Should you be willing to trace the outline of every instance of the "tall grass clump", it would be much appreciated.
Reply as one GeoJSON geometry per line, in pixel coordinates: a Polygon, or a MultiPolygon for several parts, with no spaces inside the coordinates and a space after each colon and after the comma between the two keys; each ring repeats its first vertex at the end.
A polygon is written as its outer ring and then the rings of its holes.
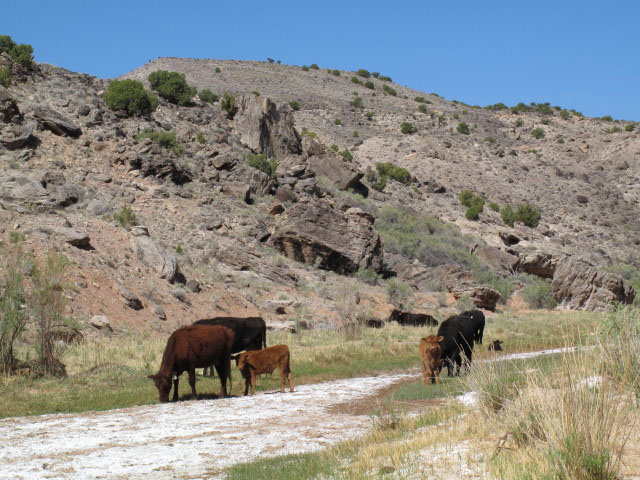
{"type": "Polygon", "coordinates": [[[531,308],[538,309],[548,309],[555,308],[557,304],[553,298],[551,292],[551,288],[550,281],[536,277],[531,277],[530,282],[525,287],[522,292],[522,296],[523,298],[531,308]]]}
{"type": "Polygon", "coordinates": [[[5,250],[0,272],[0,373],[8,374],[15,368],[15,345],[25,329],[27,321],[27,312],[22,308],[25,298],[25,290],[24,265],[27,258],[23,249],[19,242],[15,240],[5,250]]]}

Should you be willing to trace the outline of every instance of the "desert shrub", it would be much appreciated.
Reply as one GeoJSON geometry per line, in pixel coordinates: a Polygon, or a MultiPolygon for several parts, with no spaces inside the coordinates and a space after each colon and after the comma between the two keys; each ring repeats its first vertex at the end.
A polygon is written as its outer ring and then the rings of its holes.
{"type": "Polygon", "coordinates": [[[376,169],[379,175],[383,177],[388,177],[401,183],[408,184],[412,183],[412,178],[410,172],[404,168],[393,165],[391,162],[387,162],[383,163],[376,163],[376,169]]]}
{"type": "Polygon", "coordinates": [[[480,214],[483,210],[482,208],[477,205],[474,205],[466,209],[465,216],[468,220],[474,220],[472,221],[478,220],[480,214]]]}
{"type": "Polygon", "coordinates": [[[254,90],[251,92],[254,96],[259,97],[261,95],[259,91],[255,90],[254,90]]]}
{"type": "Polygon", "coordinates": [[[166,132],[164,131],[158,131],[147,128],[134,137],[139,140],[144,138],[148,138],[165,149],[179,156],[183,153],[184,147],[177,139],[175,131],[166,132]]]}
{"type": "Polygon", "coordinates": [[[196,88],[192,87],[187,84],[185,75],[182,73],[162,70],[158,70],[151,73],[148,78],[151,89],[157,92],[161,97],[174,104],[182,106],[190,104],[192,98],[197,92],[196,88]]]}
{"type": "Polygon", "coordinates": [[[459,115],[457,112],[453,114],[452,117],[455,119],[459,119],[459,115]]]}
{"type": "Polygon", "coordinates": [[[459,191],[458,198],[462,205],[469,207],[471,206],[471,202],[474,197],[474,196],[473,192],[467,189],[466,189],[459,191]]]}
{"type": "Polygon", "coordinates": [[[426,105],[422,104],[419,104],[417,108],[418,112],[425,114],[427,114],[428,113],[426,105]]]}
{"type": "Polygon", "coordinates": [[[418,96],[414,98],[414,102],[415,101],[419,103],[430,103],[425,99],[426,98],[422,96],[418,96]]]}
{"type": "Polygon", "coordinates": [[[373,184],[372,182],[372,187],[376,190],[381,192],[386,188],[388,177],[384,176],[380,176],[373,184]]]}
{"type": "Polygon", "coordinates": [[[311,138],[315,139],[317,138],[317,134],[315,132],[307,130],[304,126],[301,132],[301,136],[308,136],[311,138]]]}
{"type": "Polygon", "coordinates": [[[550,309],[555,307],[556,303],[551,294],[551,286],[549,281],[541,278],[533,277],[522,291],[522,296],[523,298],[531,308],[538,309],[550,309]]]}
{"type": "Polygon", "coordinates": [[[500,209],[499,205],[495,202],[490,202],[488,205],[488,207],[492,210],[499,213],[500,209]]]}
{"type": "Polygon", "coordinates": [[[521,127],[525,124],[524,123],[523,119],[519,118],[514,122],[514,126],[517,127],[521,127]]]}
{"type": "Polygon", "coordinates": [[[9,87],[11,83],[11,70],[7,67],[4,67],[0,68],[0,85],[4,87],[5,88],[9,88],[9,87]]]}
{"type": "Polygon", "coordinates": [[[490,144],[496,143],[494,142],[496,141],[494,137],[485,137],[484,141],[490,144]]]}
{"type": "Polygon", "coordinates": [[[200,100],[206,103],[214,103],[218,101],[219,97],[210,90],[208,89],[204,89],[198,93],[198,98],[199,96],[200,100]]]}
{"type": "Polygon", "coordinates": [[[392,81],[391,77],[387,76],[384,76],[380,75],[379,78],[382,81],[390,82],[392,81]]]}
{"type": "Polygon", "coordinates": [[[491,111],[499,111],[508,109],[508,108],[505,104],[500,102],[493,105],[489,105],[486,107],[485,108],[491,111]]]}
{"type": "Polygon", "coordinates": [[[355,277],[362,282],[374,286],[379,285],[382,281],[382,275],[378,274],[373,270],[366,268],[361,268],[356,272],[355,277]]]}
{"type": "Polygon", "coordinates": [[[32,70],[33,66],[33,46],[26,44],[18,44],[9,36],[0,36],[0,53],[3,52],[8,54],[12,60],[28,70],[32,70]]]}
{"type": "Polygon", "coordinates": [[[565,109],[566,110],[561,110],[559,115],[561,119],[566,120],[568,120],[571,116],[570,112],[569,111],[565,109]]]}
{"type": "Polygon", "coordinates": [[[545,125],[549,125],[550,122],[548,118],[543,118],[541,121],[542,124],[545,125]]]}
{"type": "Polygon", "coordinates": [[[529,112],[533,110],[532,106],[528,106],[522,102],[521,102],[516,105],[517,106],[513,106],[509,109],[512,113],[517,114],[524,112],[529,112]]]}
{"type": "Polygon", "coordinates": [[[470,133],[469,125],[465,122],[461,122],[457,125],[456,129],[458,133],[466,135],[469,135],[470,133]]]}
{"type": "Polygon", "coordinates": [[[123,80],[114,80],[110,82],[107,92],[102,96],[108,108],[115,111],[122,111],[126,112],[130,115],[147,115],[154,111],[157,107],[158,101],[156,96],[145,90],[143,84],[138,81],[130,79],[123,80]]]}
{"type": "Polygon", "coordinates": [[[391,303],[401,309],[408,307],[408,302],[412,294],[412,290],[410,286],[403,282],[396,279],[392,278],[386,281],[386,289],[391,303]]]}
{"type": "Polygon", "coordinates": [[[526,378],[513,362],[505,361],[491,361],[489,362],[477,362],[473,364],[473,368],[470,373],[464,380],[465,386],[471,391],[476,392],[477,397],[480,408],[485,414],[490,415],[500,412],[509,402],[517,398],[521,389],[525,382],[526,378]]]}
{"type": "Polygon", "coordinates": [[[380,76],[380,73],[378,72],[373,72],[371,73],[372,77],[377,78],[381,77],[380,76]]]}
{"type": "Polygon", "coordinates": [[[341,74],[339,70],[331,70],[331,74],[335,76],[340,76],[341,74]]]}
{"type": "Polygon", "coordinates": [[[608,122],[612,122],[614,120],[612,116],[608,115],[606,115],[601,117],[600,116],[600,120],[602,120],[608,122]]]}
{"type": "Polygon", "coordinates": [[[458,312],[462,312],[470,310],[475,308],[475,304],[473,300],[469,294],[463,294],[456,300],[455,307],[458,312]]]}
{"type": "Polygon", "coordinates": [[[533,137],[537,139],[541,139],[545,137],[545,132],[542,128],[538,127],[535,128],[530,131],[532,132],[530,132],[533,137]]]}
{"type": "Polygon", "coordinates": [[[356,96],[356,98],[355,98],[351,101],[349,103],[352,107],[359,108],[363,108],[363,101],[361,97],[360,96],[356,96]]]}
{"type": "Polygon", "coordinates": [[[339,153],[346,161],[351,162],[353,158],[353,157],[351,153],[348,149],[346,149],[339,153]]]}
{"type": "Polygon", "coordinates": [[[401,133],[406,134],[412,134],[417,132],[418,130],[416,126],[409,122],[402,122],[400,126],[401,133]]]}
{"type": "Polygon", "coordinates": [[[360,69],[355,73],[361,77],[366,78],[370,78],[371,75],[370,72],[364,69],[360,69]]]}
{"type": "Polygon", "coordinates": [[[274,63],[275,61],[275,60],[271,58],[267,58],[268,63],[274,63]]]}
{"type": "Polygon", "coordinates": [[[215,68],[215,73],[221,73],[221,69],[218,67],[215,68]]]}
{"type": "Polygon", "coordinates": [[[295,111],[299,110],[300,109],[300,105],[299,102],[294,100],[289,102],[289,106],[295,111]]]}
{"type": "Polygon", "coordinates": [[[249,154],[244,158],[249,166],[256,169],[261,171],[269,176],[272,180],[276,179],[277,162],[275,158],[267,158],[266,154],[249,154]]]}
{"type": "Polygon", "coordinates": [[[367,120],[371,121],[375,114],[373,113],[375,112],[367,112],[366,111],[365,116],[367,119],[367,120]]]}
{"type": "Polygon", "coordinates": [[[22,306],[25,301],[24,268],[27,257],[19,241],[11,241],[10,245],[4,248],[0,273],[0,284],[2,288],[0,292],[0,373],[8,374],[14,369],[16,360],[14,347],[25,329],[27,321],[27,313],[22,306]]]}
{"type": "Polygon", "coordinates": [[[338,152],[339,150],[339,146],[337,144],[333,144],[329,147],[335,152],[338,152]]]}
{"type": "Polygon", "coordinates": [[[619,304],[611,304],[607,310],[601,328],[597,333],[597,343],[603,347],[602,363],[605,371],[614,378],[617,383],[632,391],[636,399],[640,398],[640,353],[640,310],[634,306],[626,306],[619,304]]]}
{"type": "Polygon", "coordinates": [[[206,138],[202,132],[199,132],[196,137],[196,140],[201,144],[205,144],[206,142],[206,138]]]}
{"type": "Polygon", "coordinates": [[[395,89],[390,87],[387,85],[383,85],[383,91],[387,94],[394,96],[397,96],[397,93],[395,89]]]}
{"type": "Polygon", "coordinates": [[[516,216],[511,206],[507,204],[508,205],[505,205],[501,211],[501,218],[504,223],[509,226],[513,227],[516,220],[516,216]]]}
{"type": "Polygon", "coordinates": [[[355,129],[352,133],[352,137],[354,138],[358,138],[359,136],[359,135],[358,131],[355,131],[355,129]]]}
{"type": "Polygon", "coordinates": [[[338,126],[342,125],[341,119],[336,118],[334,121],[334,125],[338,126]]]}
{"type": "Polygon", "coordinates": [[[515,213],[515,219],[523,223],[527,226],[533,228],[537,227],[539,223],[541,216],[540,212],[533,206],[527,203],[522,205],[519,205],[515,213]]]}
{"type": "Polygon", "coordinates": [[[352,78],[351,76],[351,82],[355,84],[359,84],[358,85],[362,84],[361,79],[360,81],[357,77],[353,76],[352,78]]]}
{"type": "Polygon", "coordinates": [[[634,130],[635,126],[634,124],[626,124],[624,128],[625,131],[630,132],[634,130]]]}
{"type": "Polygon", "coordinates": [[[310,65],[309,68],[317,70],[319,69],[319,66],[316,64],[314,63],[310,65]]]}
{"type": "Polygon", "coordinates": [[[137,224],[136,216],[131,208],[127,206],[123,206],[120,210],[112,215],[112,219],[118,223],[118,224],[124,228],[128,228],[132,226],[137,224]]]}
{"type": "Polygon", "coordinates": [[[302,66],[301,69],[303,71],[309,71],[309,67],[305,66],[302,66]]]}
{"type": "Polygon", "coordinates": [[[533,109],[534,111],[543,115],[553,115],[553,110],[548,101],[544,103],[532,103],[533,109]]]}
{"type": "Polygon", "coordinates": [[[225,92],[220,102],[220,107],[222,111],[226,112],[228,118],[232,119],[235,114],[236,110],[235,103],[235,99],[229,92],[225,92]]]}
{"type": "Polygon", "coordinates": [[[610,134],[617,133],[621,132],[622,130],[621,128],[617,126],[614,126],[610,128],[605,130],[604,129],[604,133],[610,134]]]}
{"type": "Polygon", "coordinates": [[[369,89],[374,90],[375,88],[374,82],[368,81],[364,83],[364,87],[369,89]]]}

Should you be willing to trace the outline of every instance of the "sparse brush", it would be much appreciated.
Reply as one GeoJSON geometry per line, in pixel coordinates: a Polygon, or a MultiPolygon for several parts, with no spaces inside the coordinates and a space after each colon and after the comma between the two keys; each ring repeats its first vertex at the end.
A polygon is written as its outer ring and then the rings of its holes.
{"type": "Polygon", "coordinates": [[[464,383],[467,390],[476,393],[480,407],[486,414],[492,414],[497,413],[502,410],[509,401],[513,401],[518,395],[520,390],[525,382],[525,376],[516,363],[509,361],[504,361],[495,360],[487,362],[478,362],[474,363],[470,374],[464,379],[464,383]]]}

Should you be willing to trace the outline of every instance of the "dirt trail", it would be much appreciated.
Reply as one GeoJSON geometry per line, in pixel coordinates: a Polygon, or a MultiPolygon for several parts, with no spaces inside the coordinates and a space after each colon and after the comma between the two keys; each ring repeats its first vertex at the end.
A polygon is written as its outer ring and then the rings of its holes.
{"type": "MultiPolygon", "coordinates": [[[[109,411],[0,419],[0,479],[141,479],[212,478],[231,465],[261,457],[314,451],[365,433],[371,425],[369,416],[334,408],[351,402],[360,404],[368,398],[374,398],[393,385],[420,378],[415,371],[343,380],[297,387],[294,393],[270,393],[247,397],[160,404],[109,411]]],[[[499,357],[503,359],[515,359],[562,352],[558,349],[499,357]]]]}

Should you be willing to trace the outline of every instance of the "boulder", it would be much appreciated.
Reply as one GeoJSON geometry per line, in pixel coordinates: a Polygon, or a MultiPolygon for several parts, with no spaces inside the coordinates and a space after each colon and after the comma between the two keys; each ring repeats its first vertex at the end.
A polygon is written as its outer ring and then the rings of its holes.
{"type": "Polygon", "coordinates": [[[294,203],[298,202],[298,196],[294,192],[287,188],[283,187],[278,187],[275,193],[275,198],[280,202],[284,203],[288,201],[294,203]]]}
{"type": "Polygon", "coordinates": [[[343,212],[323,203],[298,203],[291,207],[282,223],[270,239],[270,243],[289,258],[342,274],[353,274],[361,268],[368,268],[377,272],[381,270],[383,245],[382,240],[374,228],[374,217],[358,208],[351,208],[343,212]]]}
{"type": "Polygon", "coordinates": [[[309,136],[305,136],[302,143],[304,150],[308,157],[307,164],[316,174],[326,177],[333,181],[339,189],[345,190],[356,186],[364,175],[362,172],[351,163],[347,162],[343,157],[321,143],[316,139],[314,139],[309,136]]]}
{"type": "Polygon", "coordinates": [[[166,320],[166,314],[163,308],[159,305],[155,304],[153,308],[153,312],[155,316],[159,319],[163,321],[166,320]]]}
{"type": "Polygon", "coordinates": [[[246,271],[250,270],[262,277],[272,281],[275,283],[293,286],[298,279],[297,275],[286,268],[274,266],[271,262],[264,260],[259,252],[254,252],[247,249],[241,249],[233,247],[227,247],[219,250],[216,254],[216,258],[222,263],[240,271],[246,271]]]}
{"type": "Polygon", "coordinates": [[[118,285],[117,288],[118,292],[125,301],[126,305],[135,310],[141,310],[143,307],[141,300],[130,290],[122,285],[118,285]]]}
{"type": "Polygon", "coordinates": [[[31,209],[44,210],[52,206],[52,200],[48,192],[41,183],[21,173],[8,170],[0,173],[0,198],[9,209],[9,205],[25,207],[31,209]]]}
{"type": "Polygon", "coordinates": [[[99,330],[103,330],[114,331],[106,315],[94,315],[90,320],[90,324],[94,327],[99,330]]]}
{"type": "Polygon", "coordinates": [[[500,293],[493,288],[487,285],[476,285],[460,284],[450,291],[456,299],[468,294],[473,301],[476,307],[493,311],[500,297],[500,293]]]}
{"type": "Polygon", "coordinates": [[[7,123],[20,123],[22,120],[22,116],[19,110],[17,103],[13,97],[8,90],[1,86],[0,87],[0,121],[7,123]]]}
{"type": "Polygon", "coordinates": [[[477,246],[473,251],[474,254],[492,268],[497,271],[503,274],[509,274],[513,273],[518,263],[519,258],[516,256],[492,246],[477,246]]]}
{"type": "Polygon", "coordinates": [[[30,144],[34,144],[36,141],[36,137],[34,137],[30,128],[25,128],[15,127],[17,128],[3,130],[0,135],[0,144],[8,150],[12,150],[22,148],[30,144]]]}
{"type": "Polygon", "coordinates": [[[546,278],[553,278],[557,264],[557,259],[550,254],[542,252],[530,252],[521,255],[517,265],[518,271],[546,278]]]}
{"type": "Polygon", "coordinates": [[[49,107],[36,107],[33,112],[33,116],[40,122],[43,128],[51,131],[55,134],[61,136],[79,137],[82,133],[82,129],[71,122],[71,121],[49,107]]]}
{"type": "Polygon", "coordinates": [[[131,228],[130,237],[131,246],[134,253],[141,262],[156,271],[160,277],[172,282],[178,277],[178,264],[176,256],[172,253],[166,251],[155,242],[149,235],[147,227],[141,226],[136,226],[131,228]]]}
{"type": "Polygon", "coordinates": [[[239,134],[243,142],[255,152],[264,153],[269,157],[283,158],[288,155],[302,153],[300,138],[294,127],[294,119],[288,108],[277,108],[275,103],[270,99],[253,95],[244,95],[236,100],[237,111],[234,117],[233,126],[234,132],[239,134]]]}
{"type": "Polygon", "coordinates": [[[551,292],[554,299],[562,307],[570,309],[601,310],[605,309],[608,304],[615,301],[625,304],[631,304],[635,297],[635,292],[632,286],[619,275],[602,271],[597,269],[583,261],[568,257],[558,260],[551,284],[551,292]]]}
{"type": "Polygon", "coordinates": [[[90,236],[85,232],[80,232],[72,228],[60,226],[42,226],[38,229],[44,233],[45,233],[54,235],[61,238],[64,242],[76,247],[85,249],[90,247],[90,236]]]}
{"type": "Polygon", "coordinates": [[[155,155],[147,152],[130,155],[128,162],[131,170],[140,170],[142,177],[148,177],[150,176],[162,179],[168,179],[179,186],[192,181],[193,177],[192,172],[178,163],[167,153],[162,151],[155,155]]]}

